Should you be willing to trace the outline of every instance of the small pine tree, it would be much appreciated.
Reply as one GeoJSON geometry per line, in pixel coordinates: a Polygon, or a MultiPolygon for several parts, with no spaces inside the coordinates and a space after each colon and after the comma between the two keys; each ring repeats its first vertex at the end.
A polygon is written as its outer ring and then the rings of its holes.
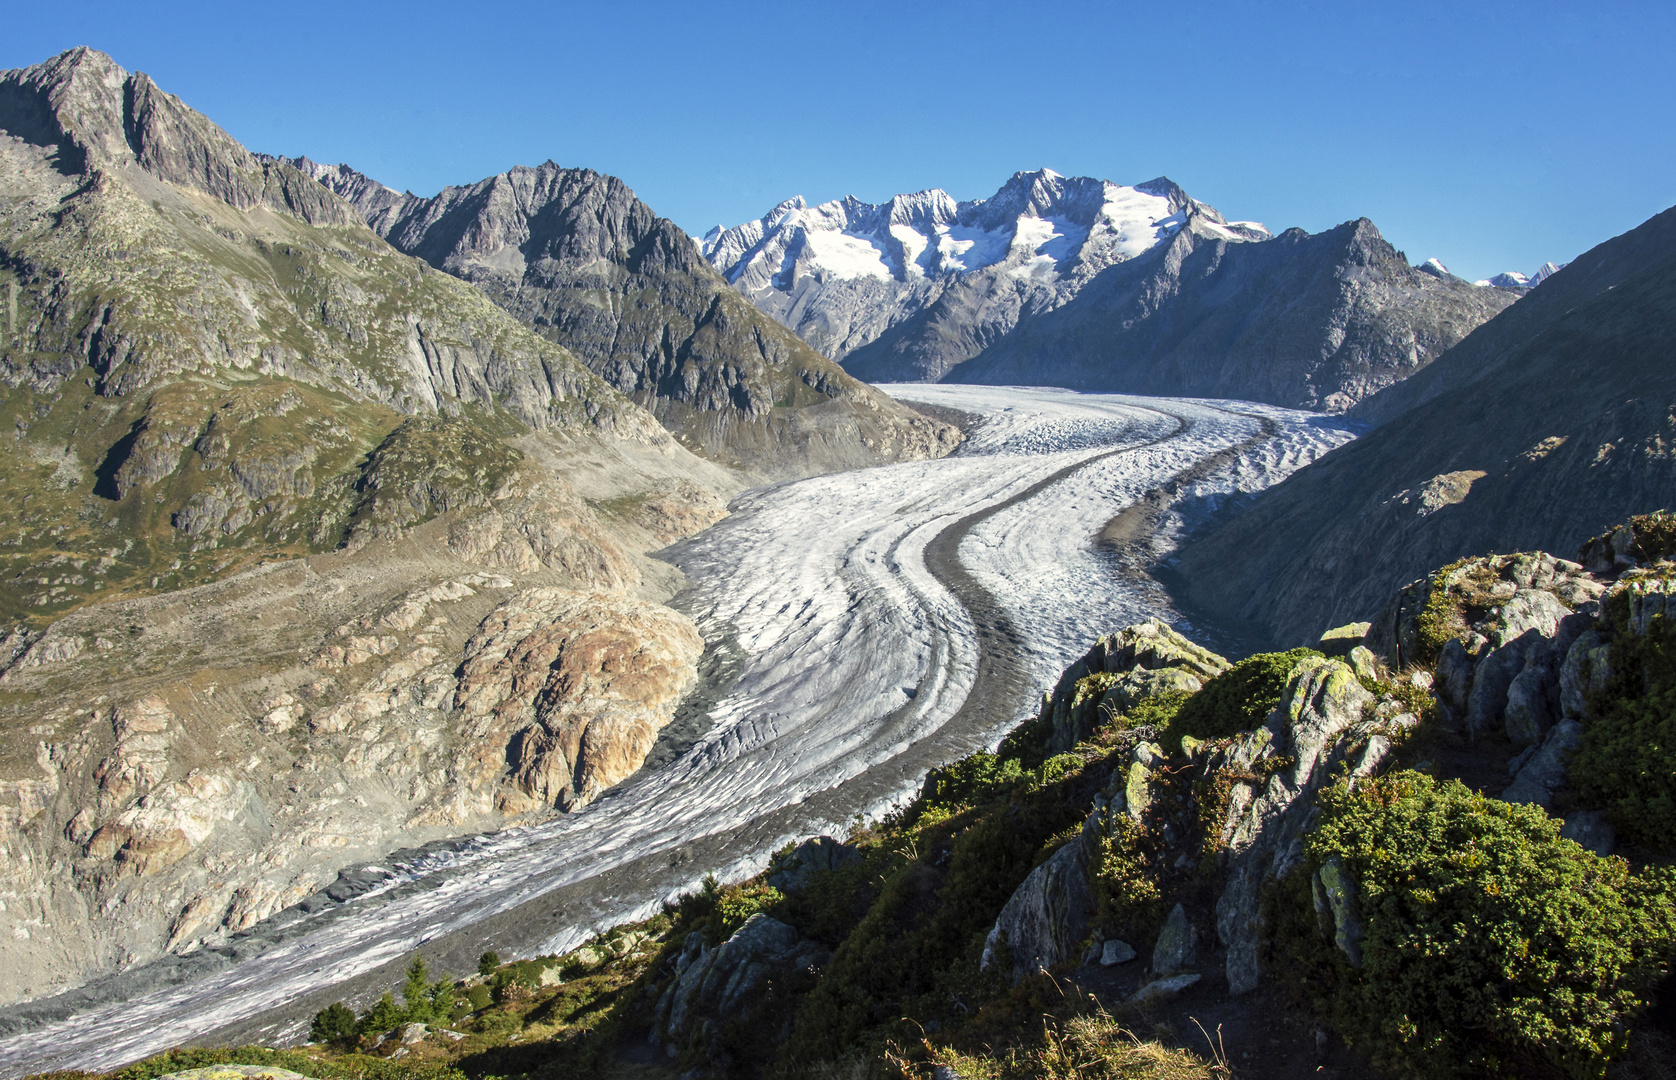
{"type": "Polygon", "coordinates": [[[456,1008],[456,983],[453,977],[445,973],[432,984],[429,993],[429,1001],[432,1023],[447,1023],[452,1019],[456,1008]]]}
{"type": "Polygon", "coordinates": [[[357,1034],[357,1026],[355,1014],[342,1001],[331,1004],[314,1015],[310,1031],[310,1040],[319,1044],[347,1039],[357,1034]]]}
{"type": "Polygon", "coordinates": [[[484,976],[490,976],[501,965],[501,960],[497,952],[490,950],[483,953],[479,959],[478,974],[484,976]]]}
{"type": "Polygon", "coordinates": [[[387,1031],[408,1022],[409,1018],[407,1012],[397,1005],[392,994],[387,990],[379,1000],[358,1022],[357,1029],[359,1034],[375,1034],[387,1031]]]}
{"type": "Polygon", "coordinates": [[[402,990],[402,995],[408,1022],[429,1022],[432,1018],[432,998],[428,967],[422,956],[417,953],[406,969],[406,981],[402,990]]]}

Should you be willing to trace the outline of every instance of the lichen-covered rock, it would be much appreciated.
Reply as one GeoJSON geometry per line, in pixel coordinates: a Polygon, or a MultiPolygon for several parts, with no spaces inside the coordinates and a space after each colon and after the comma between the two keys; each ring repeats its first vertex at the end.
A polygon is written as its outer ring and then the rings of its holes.
{"type": "Polygon", "coordinates": [[[1433,651],[1448,645],[1433,638],[1441,629],[1460,641],[1476,661],[1484,649],[1498,650],[1534,629],[1543,637],[1552,637],[1561,619],[1599,598],[1605,588],[1580,565],[1542,552],[1469,558],[1410,584],[1395,593],[1372,622],[1365,642],[1393,672],[1418,664],[1442,663],[1442,656],[1433,651]],[[1453,625],[1440,627],[1436,621],[1441,609],[1455,612],[1453,625]]]}
{"type": "Polygon", "coordinates": [[[1178,903],[1171,910],[1155,943],[1151,964],[1151,971],[1157,975],[1172,975],[1197,965],[1197,931],[1188,918],[1182,904],[1178,903]]]}
{"type": "Polygon", "coordinates": [[[1348,959],[1352,967],[1361,967],[1361,940],[1364,935],[1355,880],[1345,873],[1342,862],[1335,858],[1327,861],[1316,872],[1311,882],[1315,908],[1318,915],[1331,918],[1334,929],[1334,943],[1348,959]]]}
{"type": "Polygon", "coordinates": [[[1216,907],[1218,936],[1226,950],[1226,973],[1231,993],[1246,993],[1257,986],[1261,976],[1259,956],[1264,933],[1259,903],[1264,884],[1302,864],[1302,840],[1313,814],[1313,795],[1343,763],[1351,776],[1366,775],[1378,767],[1390,747],[1375,721],[1362,721],[1363,708],[1375,701],[1345,662],[1313,657],[1300,662],[1289,677],[1282,701],[1262,728],[1238,739],[1218,757],[1220,766],[1237,766],[1257,776],[1267,772],[1267,781],[1236,783],[1231,794],[1222,830],[1228,853],[1226,885],[1216,907]]]}
{"type": "Polygon", "coordinates": [[[1354,622],[1327,631],[1322,635],[1315,648],[1328,657],[1345,657],[1352,649],[1363,645],[1371,626],[1370,622],[1354,622]]]}
{"type": "Polygon", "coordinates": [[[1126,942],[1116,939],[1108,939],[1103,942],[1099,957],[1099,965],[1107,967],[1119,965],[1134,960],[1138,954],[1134,948],[1126,942]]]}
{"type": "Polygon", "coordinates": [[[1035,868],[1008,900],[986,939],[979,970],[988,970],[1005,948],[1012,962],[1012,977],[1015,982],[1036,970],[1049,970],[1079,959],[1094,910],[1090,872],[1105,814],[1098,809],[1087,819],[1079,836],[1061,846],[1047,861],[1035,868]]]}
{"type": "Polygon", "coordinates": [[[164,1074],[156,1080],[308,1080],[303,1074],[271,1066],[227,1064],[219,1064],[164,1074]]]}
{"type": "Polygon", "coordinates": [[[1359,678],[1371,681],[1378,681],[1383,674],[1377,659],[1372,651],[1361,645],[1356,645],[1346,654],[1345,659],[1351,666],[1359,678]]]}
{"type": "Polygon", "coordinates": [[[1146,697],[1169,690],[1193,691],[1231,666],[1225,659],[1203,648],[1153,618],[1101,638],[1080,660],[1066,668],[1044,704],[1043,715],[1050,727],[1049,746],[1053,752],[1065,752],[1109,719],[1114,709],[1126,709],[1146,697]]]}

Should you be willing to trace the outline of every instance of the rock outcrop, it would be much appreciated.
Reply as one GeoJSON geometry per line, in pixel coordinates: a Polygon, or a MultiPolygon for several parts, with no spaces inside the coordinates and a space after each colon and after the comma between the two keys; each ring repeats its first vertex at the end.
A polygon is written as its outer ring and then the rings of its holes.
{"type": "MultiPolygon", "coordinates": [[[[1393,697],[1370,694],[1351,665],[1339,659],[1306,656],[1291,670],[1280,702],[1261,727],[1226,740],[1185,740],[1178,754],[1142,737],[1113,768],[1080,832],[1031,873],[1008,900],[987,938],[981,966],[989,967],[1007,950],[1015,980],[1034,971],[1093,961],[1105,950],[1091,947],[1096,905],[1092,876],[1098,873],[1102,842],[1122,834],[1121,817],[1162,845],[1147,873],[1168,880],[1166,868],[1195,875],[1194,861],[1214,855],[1213,879],[1219,883],[1214,913],[1220,956],[1205,957],[1194,917],[1178,901],[1158,929],[1151,953],[1151,972],[1162,980],[1151,995],[1167,995],[1195,982],[1205,961],[1222,963],[1230,991],[1244,994],[1259,985],[1265,930],[1261,906],[1265,887],[1304,865],[1303,840],[1314,819],[1314,794],[1335,779],[1370,775],[1387,759],[1394,738],[1420,721],[1393,697]],[[1195,801],[1224,790],[1224,802],[1212,805],[1212,831],[1194,839],[1200,829],[1177,778],[1193,777],[1195,801]]],[[[1179,636],[1155,623],[1142,623],[1104,638],[1094,652],[1120,654],[1128,646],[1137,665],[1148,652],[1132,649],[1135,641],[1161,643],[1173,656],[1190,656],[1207,674],[1226,669],[1226,661],[1198,647],[1181,648],[1179,636]]],[[[1068,669],[1060,684],[1087,667],[1085,661],[1068,669]]]]}
{"type": "Polygon", "coordinates": [[[1035,868],[1009,899],[985,941],[979,969],[987,969],[1007,955],[1014,981],[1039,970],[1052,970],[1083,957],[1095,907],[1089,874],[1098,856],[1098,844],[1106,818],[1098,810],[1088,818],[1077,838],[1061,846],[1046,862],[1035,868]]]}
{"type": "Polygon", "coordinates": [[[1381,426],[1298,471],[1184,549],[1175,565],[1188,603],[1204,617],[1239,622],[1273,643],[1312,639],[1326,627],[1369,617],[1395,589],[1440,565],[1486,551],[1572,551],[1631,515],[1676,505],[1675,369],[1666,359],[1676,323],[1676,209],[1598,246],[1549,278],[1414,377],[1384,390],[1352,413],[1381,426]]]}
{"type": "MultiPolygon", "coordinates": [[[[1396,670],[1418,664],[1435,668],[1442,722],[1449,729],[1477,734],[1500,730],[1518,746],[1539,742],[1562,715],[1560,669],[1573,645],[1592,626],[1605,585],[1595,580],[1581,565],[1539,552],[1464,560],[1399,591],[1373,622],[1367,644],[1396,670]]],[[[1580,707],[1580,694],[1574,693],[1573,708],[1580,707]]]]}
{"type": "Polygon", "coordinates": [[[1216,904],[1217,936],[1226,950],[1225,969],[1229,991],[1238,995],[1256,988],[1261,978],[1260,950],[1266,936],[1261,913],[1261,897],[1264,886],[1303,865],[1303,840],[1314,812],[1313,795],[1342,769],[1352,777],[1371,774],[1390,750],[1390,733],[1418,722],[1411,714],[1398,714],[1388,719],[1364,718],[1364,708],[1375,702],[1348,664],[1332,659],[1306,659],[1297,666],[1288,681],[1282,703],[1260,729],[1238,738],[1209,763],[1212,770],[1232,769],[1250,778],[1233,785],[1222,829],[1227,849],[1226,884],[1216,904]]]}
{"type": "Polygon", "coordinates": [[[674,224],[656,215],[618,178],[549,163],[519,168],[427,198],[396,193],[345,166],[327,167],[299,157],[282,163],[301,169],[353,205],[375,231],[398,249],[477,286],[484,295],[530,328],[574,353],[612,385],[652,412],[690,448],[759,477],[776,479],[949,453],[959,442],[958,430],[919,414],[858,381],[738,296],[703,258],[696,244],[674,224]]]}
{"type": "Polygon", "coordinates": [[[1149,697],[1168,692],[1197,692],[1204,682],[1228,669],[1228,662],[1154,619],[1140,623],[1101,638],[1083,658],[1065,670],[1052,692],[1045,696],[1041,715],[1050,727],[1049,746],[1055,752],[1065,752],[1101,725],[1149,697]]]}
{"type": "Polygon", "coordinates": [[[454,702],[468,725],[479,768],[493,775],[506,765],[518,794],[506,791],[498,799],[501,810],[520,812],[539,806],[580,807],[640,767],[683,692],[694,682],[703,640],[689,621],[667,608],[632,599],[540,588],[518,593],[496,608],[466,645],[454,702]]]}
{"type": "Polygon", "coordinates": [[[656,1003],[653,1025],[653,1041],[663,1044],[672,1057],[692,1039],[714,1035],[721,1024],[750,1023],[764,998],[773,996],[775,983],[787,983],[801,976],[812,983],[815,971],[830,959],[830,952],[817,943],[801,937],[796,929],[759,912],[751,917],[725,941],[715,948],[704,945],[702,932],[691,933],[675,963],[675,977],[656,1003]]]}

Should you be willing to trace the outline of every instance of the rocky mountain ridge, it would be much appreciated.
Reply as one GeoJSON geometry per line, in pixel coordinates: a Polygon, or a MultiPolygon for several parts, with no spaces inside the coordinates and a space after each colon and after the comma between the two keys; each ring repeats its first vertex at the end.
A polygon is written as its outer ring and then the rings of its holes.
{"type": "Polygon", "coordinates": [[[608,382],[654,414],[692,449],[756,477],[776,479],[947,453],[958,441],[958,431],[918,414],[858,381],[738,297],[704,261],[690,237],[642,203],[621,180],[584,169],[561,168],[550,161],[536,168],[519,167],[471,185],[449,188],[429,199],[394,192],[344,165],[329,167],[299,157],[291,163],[352,204],[374,230],[398,249],[468,281],[529,328],[572,351],[608,382]]]}
{"type": "Polygon", "coordinates": [[[333,882],[339,869],[409,845],[532,820],[584,804],[637,768],[695,674],[701,642],[690,620],[661,604],[682,586],[678,571],[645,555],[716,521],[746,479],[686,450],[652,417],[563,348],[531,332],[469,285],[389,246],[341,199],[287,163],[257,158],[200,114],[97,51],[77,48],[37,66],[0,73],[0,407],[10,450],[0,465],[0,616],[0,881],[7,932],[0,934],[0,1001],[39,996],[161,956],[215,945],[333,882]]]}
{"type": "MultiPolygon", "coordinates": [[[[923,1075],[1051,1075],[1069,1059],[1097,1075],[1221,1077],[1234,1057],[1241,1076],[1598,1075],[1605,1062],[1634,1076],[1669,1057],[1657,1005],[1676,932],[1676,879],[1663,865],[1669,831],[1638,820],[1637,804],[1599,772],[1641,697],[1667,695],[1676,524],[1666,515],[1636,520],[1590,543],[1587,565],[1540,552],[1462,559],[1398,590],[1372,622],[1337,627],[1307,647],[1228,662],[1154,619],[1103,636],[1044,693],[1040,712],[998,746],[932,771],[911,803],[849,835],[787,844],[756,877],[686,896],[647,922],[613,929],[566,955],[526,959],[483,976],[496,991],[458,1002],[445,1038],[387,1034],[394,1008],[316,1015],[326,1061],[354,1052],[417,1056],[426,1066],[512,1058],[506,1015],[530,1015],[517,1034],[530,1059],[590,1073],[648,1043],[662,1052],[636,1060],[647,1075],[759,1076],[876,1065],[923,1075]],[[1154,1023],[1150,1039],[1133,1033],[1137,1015],[1154,1023]]],[[[1628,767],[1651,794],[1669,795],[1668,750],[1648,745],[1628,767]]]]}
{"type": "Polygon", "coordinates": [[[1479,289],[1444,272],[1412,267],[1365,219],[1313,236],[1295,229],[1274,237],[1255,223],[1232,223],[1164,178],[1131,188],[1044,171],[1017,174],[991,199],[958,204],[936,190],[873,206],[850,199],[813,208],[793,199],[760,220],[706,236],[705,254],[755,303],[843,361],[847,370],[875,381],[941,381],[1062,386],[1085,390],[1234,397],[1336,412],[1420,368],[1522,292],[1479,289]]]}

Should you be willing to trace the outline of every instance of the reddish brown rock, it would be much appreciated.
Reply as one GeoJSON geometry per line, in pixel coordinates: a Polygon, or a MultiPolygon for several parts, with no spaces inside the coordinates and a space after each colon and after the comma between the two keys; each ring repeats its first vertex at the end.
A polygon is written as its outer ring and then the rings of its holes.
{"type": "Polygon", "coordinates": [[[511,761],[510,786],[500,799],[504,809],[514,812],[544,804],[574,810],[639,768],[682,694],[696,679],[695,665],[704,643],[691,622],[669,609],[630,598],[539,587],[516,595],[491,613],[468,644],[455,704],[482,725],[483,767],[511,761]]]}

